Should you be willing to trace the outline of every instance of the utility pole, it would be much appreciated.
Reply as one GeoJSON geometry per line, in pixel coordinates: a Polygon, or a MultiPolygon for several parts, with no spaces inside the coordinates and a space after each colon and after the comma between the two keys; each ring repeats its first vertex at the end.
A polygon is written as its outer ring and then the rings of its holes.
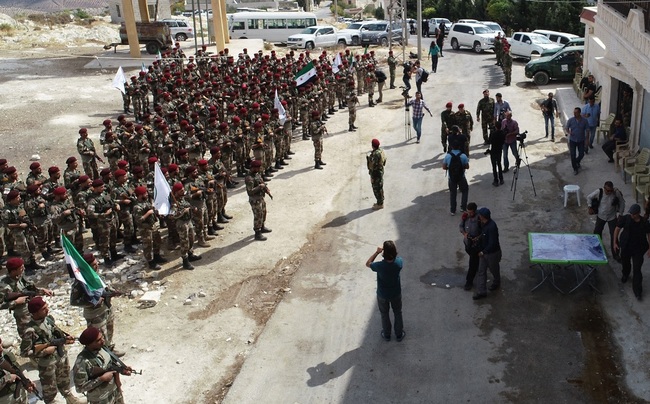
{"type": "Polygon", "coordinates": [[[422,49],[421,45],[422,35],[422,0],[417,0],[417,19],[416,24],[417,28],[416,33],[417,31],[417,50],[418,60],[422,60],[422,49]]]}

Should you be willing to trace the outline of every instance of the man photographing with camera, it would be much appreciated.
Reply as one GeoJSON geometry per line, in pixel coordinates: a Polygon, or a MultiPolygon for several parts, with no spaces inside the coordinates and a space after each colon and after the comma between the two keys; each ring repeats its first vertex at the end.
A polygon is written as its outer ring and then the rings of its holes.
{"type": "Polygon", "coordinates": [[[505,114],[505,118],[501,123],[501,129],[505,134],[505,138],[503,146],[503,171],[504,173],[509,171],[508,149],[510,149],[515,159],[515,165],[519,160],[519,155],[517,149],[517,137],[519,134],[519,127],[517,121],[512,118],[512,111],[507,111],[505,114]]]}

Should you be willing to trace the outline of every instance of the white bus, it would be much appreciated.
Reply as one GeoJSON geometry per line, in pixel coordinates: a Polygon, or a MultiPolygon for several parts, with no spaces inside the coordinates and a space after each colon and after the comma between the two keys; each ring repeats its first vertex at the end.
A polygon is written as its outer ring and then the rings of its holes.
{"type": "Polygon", "coordinates": [[[304,12],[238,12],[228,16],[228,23],[231,39],[262,39],[268,42],[286,42],[287,38],[291,35],[299,33],[305,28],[317,25],[317,19],[315,14],[304,12]]]}

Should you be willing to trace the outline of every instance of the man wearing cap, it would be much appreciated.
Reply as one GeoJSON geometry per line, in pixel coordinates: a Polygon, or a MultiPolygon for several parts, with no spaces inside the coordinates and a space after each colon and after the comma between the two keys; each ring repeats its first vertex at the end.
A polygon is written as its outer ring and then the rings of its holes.
{"type": "Polygon", "coordinates": [[[70,382],[70,370],[67,352],[64,346],[73,344],[75,339],[58,328],[53,317],[49,315],[48,304],[39,296],[35,296],[27,304],[31,319],[23,333],[20,348],[22,356],[26,356],[35,361],[37,365],[45,403],[53,403],[58,391],[64,396],[67,404],[82,404],[81,400],[74,396],[69,390],[70,382]]]}
{"type": "Polygon", "coordinates": [[[77,150],[81,157],[83,167],[86,175],[96,180],[99,176],[97,162],[97,157],[95,147],[93,141],[88,136],[87,128],[82,128],[78,131],[80,136],[77,142],[77,150]]]}
{"type": "Polygon", "coordinates": [[[640,301],[642,298],[642,281],[643,277],[641,271],[644,260],[645,253],[650,257],[650,223],[642,218],[641,213],[641,209],[639,204],[634,204],[630,206],[628,215],[620,216],[614,232],[614,253],[620,255],[622,266],[622,273],[621,282],[626,283],[632,272],[632,286],[635,297],[640,301]]]}
{"type": "Polygon", "coordinates": [[[103,154],[107,159],[111,170],[116,170],[118,161],[122,158],[125,153],[126,149],[123,145],[119,143],[115,135],[111,132],[107,132],[105,138],[103,145],[103,154]]]}
{"type": "Polygon", "coordinates": [[[26,269],[31,270],[41,269],[45,268],[37,263],[33,251],[28,243],[28,232],[32,230],[31,224],[28,216],[23,206],[21,197],[19,192],[14,189],[7,194],[7,204],[4,209],[3,214],[3,220],[8,231],[8,234],[13,242],[13,251],[22,257],[26,264],[26,269]]]}
{"type": "Polygon", "coordinates": [[[249,197],[249,202],[251,206],[254,218],[253,219],[254,224],[253,228],[255,233],[255,240],[262,241],[268,239],[262,233],[269,233],[272,231],[264,226],[267,212],[266,210],[265,195],[270,193],[260,174],[262,163],[260,160],[255,160],[251,162],[250,172],[245,179],[247,193],[249,197]]]}
{"type": "Polygon", "coordinates": [[[114,172],[115,184],[110,194],[112,198],[119,206],[117,214],[118,221],[117,228],[123,227],[124,252],[131,254],[138,252],[132,245],[135,237],[135,232],[133,220],[132,207],[135,200],[135,196],[133,192],[134,187],[129,184],[126,171],[119,169],[114,172]]]}
{"type": "Polygon", "coordinates": [[[194,254],[192,249],[194,242],[194,227],[192,221],[192,216],[196,214],[195,209],[185,198],[185,188],[181,182],[176,182],[172,188],[172,196],[174,207],[174,213],[173,215],[180,242],[180,252],[182,259],[182,265],[183,269],[193,270],[194,268],[190,261],[200,260],[201,256],[194,254]]]}
{"type": "Polygon", "coordinates": [[[443,147],[443,153],[447,152],[447,139],[450,133],[451,128],[456,125],[455,116],[453,109],[453,105],[451,102],[447,102],[444,110],[440,113],[441,119],[441,143],[443,147]]]}
{"type": "Polygon", "coordinates": [[[160,264],[168,261],[160,255],[160,250],[161,242],[160,228],[158,216],[153,204],[148,195],[147,188],[140,186],[135,188],[135,193],[137,201],[133,209],[133,216],[138,228],[142,245],[144,257],[148,263],[149,269],[157,270],[161,269],[160,264]]]}
{"type": "Polygon", "coordinates": [[[384,167],[386,163],[386,156],[383,150],[379,147],[380,143],[378,139],[374,139],[371,141],[372,151],[367,156],[367,167],[369,171],[373,192],[377,202],[372,207],[373,210],[382,209],[384,201],[383,184],[384,167]]]}
{"type": "Polygon", "coordinates": [[[479,252],[479,264],[477,276],[476,294],[472,295],[474,300],[478,300],[487,297],[487,270],[489,269],[493,276],[493,281],[489,288],[490,291],[494,291],[500,288],[500,262],[502,255],[499,240],[498,228],[495,222],[491,218],[491,211],[486,207],[481,207],[477,211],[481,225],[481,249],[479,252]]]}
{"type": "Polygon", "coordinates": [[[467,142],[464,150],[465,154],[469,156],[469,147],[471,140],[471,132],[473,129],[473,124],[474,122],[470,112],[466,110],[464,104],[462,103],[458,105],[458,110],[455,114],[455,120],[456,124],[461,130],[462,134],[467,137],[467,142]]]}
{"type": "Polygon", "coordinates": [[[37,162],[34,162],[29,165],[30,171],[27,176],[25,181],[27,186],[37,183],[37,185],[44,184],[42,183],[48,179],[42,173],[42,169],[41,164],[37,162]]]}
{"type": "Polygon", "coordinates": [[[67,159],[66,162],[67,167],[66,168],[63,175],[64,179],[64,186],[68,189],[72,189],[73,185],[81,175],[81,172],[77,169],[78,165],[77,157],[72,156],[67,159]]]}
{"type": "Polygon", "coordinates": [[[476,112],[476,121],[481,123],[482,130],[484,142],[484,144],[488,144],[488,127],[494,126],[494,107],[495,101],[491,96],[490,98],[489,90],[485,89],[483,92],[483,98],[478,102],[476,112]],[[481,122],[481,118],[483,119],[481,122]]]}
{"type": "Polygon", "coordinates": [[[52,166],[48,168],[48,172],[49,178],[44,181],[42,190],[45,196],[46,200],[51,201],[53,200],[53,191],[58,187],[64,185],[61,181],[61,172],[58,166],[52,166]]]}
{"type": "Polygon", "coordinates": [[[89,198],[86,212],[88,217],[96,221],[97,247],[103,258],[105,265],[110,266],[118,260],[125,257],[117,252],[116,246],[117,232],[117,218],[116,213],[120,208],[110,195],[104,191],[104,183],[101,179],[97,179],[92,182],[92,194],[89,198]]]}
{"type": "Polygon", "coordinates": [[[84,347],[77,357],[72,371],[75,388],[77,392],[86,395],[89,404],[120,404],[124,403],[121,387],[120,373],[127,376],[133,371],[130,367],[120,372],[111,369],[117,365],[105,347],[104,335],[100,330],[94,327],[88,327],[79,337],[79,341],[84,347]]]}
{"type": "Polygon", "coordinates": [[[68,193],[65,187],[58,187],[53,191],[54,199],[49,208],[50,214],[52,221],[74,245],[78,252],[83,252],[83,238],[81,230],[81,224],[82,216],[85,215],[85,210],[77,208],[70,197],[69,199],[68,193]]]}
{"type": "Polygon", "coordinates": [[[28,186],[26,200],[24,204],[25,210],[30,222],[32,231],[32,235],[35,239],[36,246],[46,261],[52,260],[53,256],[53,251],[51,247],[52,223],[48,208],[47,207],[48,203],[42,194],[42,185],[37,185],[39,182],[35,182],[28,186]]]}
{"type": "Polygon", "coordinates": [[[27,325],[31,319],[27,307],[27,303],[30,298],[30,294],[53,296],[53,291],[43,288],[38,288],[23,276],[25,270],[24,261],[18,257],[10,257],[6,263],[7,275],[0,279],[0,309],[8,309],[13,313],[19,337],[23,335],[27,325]]]}
{"type": "Polygon", "coordinates": [[[319,118],[320,114],[319,111],[314,110],[312,114],[310,126],[310,131],[314,147],[314,151],[315,169],[322,169],[322,166],[327,164],[322,161],[323,141],[323,135],[327,133],[327,129],[319,118]]]}

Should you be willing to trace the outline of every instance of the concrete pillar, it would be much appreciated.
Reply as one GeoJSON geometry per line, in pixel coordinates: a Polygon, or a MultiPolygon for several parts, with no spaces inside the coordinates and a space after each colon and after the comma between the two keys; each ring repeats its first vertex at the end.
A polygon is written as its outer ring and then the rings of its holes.
{"type": "Polygon", "coordinates": [[[222,27],[224,38],[225,43],[230,43],[230,40],[228,26],[226,12],[226,4],[225,0],[220,0],[219,3],[221,7],[221,14],[223,19],[221,27],[222,27]]]}
{"type": "Polygon", "coordinates": [[[223,34],[222,23],[225,19],[225,15],[222,15],[222,10],[221,5],[222,1],[218,0],[211,0],[211,5],[213,13],[212,24],[212,32],[214,33],[216,49],[219,50],[223,50],[225,46],[225,42],[223,34]]]}
{"type": "Polygon", "coordinates": [[[126,29],[130,52],[131,57],[136,58],[140,58],[141,56],[140,45],[138,39],[135,17],[134,12],[134,8],[132,0],[122,0],[122,4],[124,13],[124,17],[126,29]]]}
{"type": "Polygon", "coordinates": [[[138,0],[139,11],[140,11],[141,22],[146,22],[146,23],[150,22],[150,18],[147,5],[147,0],[138,0]]]}

